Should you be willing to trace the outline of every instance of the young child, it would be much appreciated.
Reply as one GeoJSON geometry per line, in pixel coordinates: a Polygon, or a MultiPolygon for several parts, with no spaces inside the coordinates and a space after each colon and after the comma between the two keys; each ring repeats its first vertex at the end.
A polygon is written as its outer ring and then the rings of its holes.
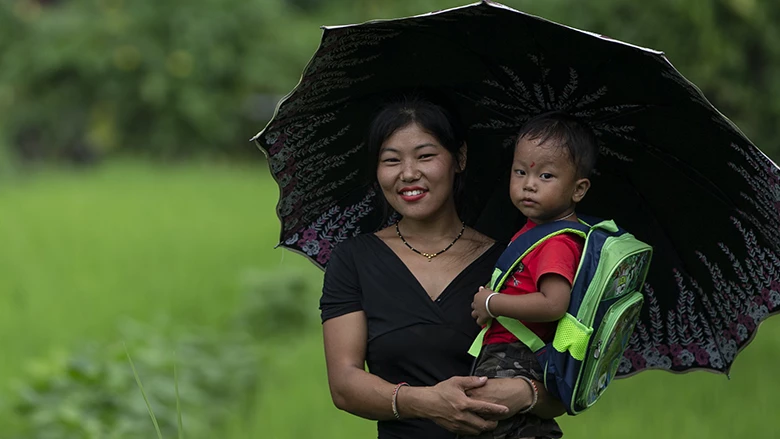
{"type": "MultiPolygon", "coordinates": [[[[584,197],[590,187],[589,175],[594,167],[598,152],[598,144],[594,133],[583,123],[574,117],[561,113],[547,113],[530,120],[520,131],[515,147],[510,180],[510,196],[513,203],[527,219],[527,223],[511,240],[537,225],[555,221],[577,221],[575,207],[584,197]]],[[[563,317],[568,308],[572,285],[585,243],[578,235],[562,234],[547,240],[523,258],[515,272],[509,277],[499,293],[481,287],[474,297],[472,316],[483,326],[494,317],[501,316],[519,320],[544,341],[549,343],[553,338],[558,320],[563,317]]],[[[500,422],[497,429],[479,436],[481,438],[510,439],[531,437],[542,438],[558,438],[563,434],[555,421],[542,419],[527,413],[535,402],[536,387],[530,380],[543,381],[543,372],[533,352],[497,321],[493,321],[484,338],[483,348],[476,364],[475,375],[493,378],[517,377],[528,381],[533,395],[529,400],[529,408],[510,418],[500,422]]]]}

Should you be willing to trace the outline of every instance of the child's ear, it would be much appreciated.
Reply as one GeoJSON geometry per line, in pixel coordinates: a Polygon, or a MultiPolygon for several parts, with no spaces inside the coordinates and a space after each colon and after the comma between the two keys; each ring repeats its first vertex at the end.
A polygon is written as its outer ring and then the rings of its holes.
{"type": "Polygon", "coordinates": [[[588,178],[583,178],[575,181],[575,188],[574,192],[572,196],[572,202],[579,203],[583,199],[592,184],[588,178]]]}
{"type": "Polygon", "coordinates": [[[467,144],[464,142],[462,146],[459,149],[457,155],[457,164],[456,173],[462,172],[466,169],[467,157],[467,144]]]}

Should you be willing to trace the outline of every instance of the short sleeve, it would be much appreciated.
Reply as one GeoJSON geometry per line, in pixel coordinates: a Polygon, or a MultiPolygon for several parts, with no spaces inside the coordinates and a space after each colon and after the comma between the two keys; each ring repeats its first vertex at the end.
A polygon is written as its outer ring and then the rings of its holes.
{"type": "Polygon", "coordinates": [[[538,249],[535,265],[535,269],[532,274],[534,284],[538,287],[539,280],[543,275],[552,273],[562,275],[571,285],[573,283],[582,253],[583,247],[583,243],[581,239],[568,236],[569,235],[563,235],[554,237],[543,243],[538,249]]]}
{"type": "Polygon", "coordinates": [[[360,286],[358,273],[354,262],[354,258],[349,241],[346,241],[336,247],[331,255],[325,270],[322,294],[320,301],[320,309],[322,322],[343,315],[362,310],[362,291],[360,286]]]}

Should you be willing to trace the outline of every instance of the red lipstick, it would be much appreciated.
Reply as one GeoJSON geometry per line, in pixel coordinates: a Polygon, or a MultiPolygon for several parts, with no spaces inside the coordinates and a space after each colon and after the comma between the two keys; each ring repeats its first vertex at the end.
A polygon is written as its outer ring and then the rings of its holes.
{"type": "Polygon", "coordinates": [[[421,187],[417,186],[410,187],[401,188],[398,192],[401,198],[402,199],[407,202],[414,202],[419,200],[423,198],[427,195],[427,190],[421,187]]]}

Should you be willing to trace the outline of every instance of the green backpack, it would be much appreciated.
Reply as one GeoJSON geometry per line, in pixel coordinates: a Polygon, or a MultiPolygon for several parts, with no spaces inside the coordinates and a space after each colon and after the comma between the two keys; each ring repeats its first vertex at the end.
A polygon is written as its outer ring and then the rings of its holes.
{"type": "MultiPolygon", "coordinates": [[[[580,216],[580,223],[561,221],[538,225],[520,236],[508,246],[497,262],[490,284],[492,291],[499,291],[507,279],[526,255],[547,239],[563,233],[571,233],[585,238],[585,246],[573,284],[570,303],[567,313],[558,323],[553,342],[545,343],[519,321],[504,317],[496,318],[502,325],[535,352],[544,372],[544,386],[565,405],[570,415],[576,415],[590,408],[604,392],[614,377],[630,337],[637,323],[644,300],[642,291],[652,256],[652,248],[612,222],[580,216]]],[[[487,327],[482,330],[469,351],[473,356],[478,357],[487,327]]]]}

